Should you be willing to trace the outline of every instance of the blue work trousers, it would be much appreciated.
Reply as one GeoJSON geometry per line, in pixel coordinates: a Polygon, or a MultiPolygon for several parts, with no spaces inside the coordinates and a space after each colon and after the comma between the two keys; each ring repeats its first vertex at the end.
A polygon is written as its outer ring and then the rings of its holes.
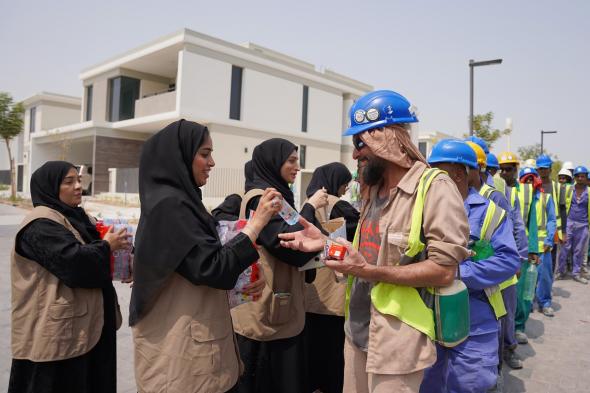
{"type": "Polygon", "coordinates": [[[551,307],[552,296],[551,292],[553,281],[551,251],[539,255],[540,262],[537,268],[538,274],[536,292],[536,297],[540,308],[551,307]]]}
{"type": "Polygon", "coordinates": [[[566,230],[567,236],[567,240],[560,250],[558,271],[564,275],[566,268],[567,256],[573,248],[573,275],[577,275],[580,274],[580,269],[585,256],[584,256],[586,244],[588,237],[588,223],[581,223],[568,220],[566,230]]]}
{"type": "Polygon", "coordinates": [[[436,344],[437,350],[437,361],[433,366],[425,370],[425,374],[420,389],[420,393],[484,393],[495,386],[497,380],[498,348],[498,331],[495,332],[472,336],[456,347],[448,348],[436,344]]]}
{"type": "Polygon", "coordinates": [[[514,349],[517,345],[515,334],[515,317],[517,305],[517,285],[513,285],[506,288],[502,291],[502,296],[507,314],[501,319],[501,325],[503,341],[503,347],[509,349],[514,349]]]}

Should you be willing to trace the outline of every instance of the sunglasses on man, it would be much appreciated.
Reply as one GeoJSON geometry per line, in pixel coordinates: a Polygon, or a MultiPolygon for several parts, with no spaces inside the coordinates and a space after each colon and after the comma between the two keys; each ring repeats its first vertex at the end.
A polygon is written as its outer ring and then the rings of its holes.
{"type": "Polygon", "coordinates": [[[355,134],[352,139],[353,145],[354,146],[356,150],[360,151],[362,148],[366,146],[366,145],[362,140],[360,137],[360,134],[355,134]]]}

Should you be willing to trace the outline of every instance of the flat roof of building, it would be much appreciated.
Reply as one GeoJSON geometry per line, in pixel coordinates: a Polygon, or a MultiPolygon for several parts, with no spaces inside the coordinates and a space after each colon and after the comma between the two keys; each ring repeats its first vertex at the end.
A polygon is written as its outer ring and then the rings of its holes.
{"type": "Polygon", "coordinates": [[[360,95],[374,88],[370,85],[327,69],[320,69],[309,63],[250,42],[240,45],[232,43],[185,28],[179,31],[159,38],[95,65],[82,70],[79,76],[81,80],[86,80],[117,68],[126,68],[136,64],[141,64],[141,58],[161,52],[167,57],[181,50],[187,45],[193,45],[227,55],[247,60],[251,62],[297,75],[317,82],[326,84],[344,91],[360,95]]]}

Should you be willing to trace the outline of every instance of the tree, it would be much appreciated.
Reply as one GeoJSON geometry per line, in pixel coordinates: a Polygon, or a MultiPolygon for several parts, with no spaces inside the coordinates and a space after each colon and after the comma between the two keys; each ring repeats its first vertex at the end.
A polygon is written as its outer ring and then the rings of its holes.
{"type": "MultiPolygon", "coordinates": [[[[480,114],[474,115],[473,124],[473,128],[474,136],[481,138],[487,143],[489,149],[491,150],[493,145],[501,136],[510,134],[512,130],[508,129],[501,130],[492,128],[491,124],[494,118],[494,114],[491,111],[484,114],[480,114]]],[[[465,135],[466,138],[469,135],[465,135]]]]}
{"type": "MultiPolygon", "coordinates": [[[[535,159],[542,154],[540,142],[536,144],[532,145],[522,146],[517,149],[519,159],[524,162],[529,159],[535,159]]],[[[563,163],[559,160],[557,155],[553,154],[549,154],[544,148],[542,153],[551,156],[553,162],[552,167],[552,178],[556,179],[558,173],[562,167],[563,163]]]]}
{"type": "Polygon", "coordinates": [[[0,137],[5,141],[8,152],[8,156],[10,165],[11,185],[11,198],[16,199],[16,181],[15,164],[10,146],[10,141],[21,132],[23,128],[23,118],[24,108],[22,103],[14,103],[10,94],[4,92],[0,92],[0,137]]]}

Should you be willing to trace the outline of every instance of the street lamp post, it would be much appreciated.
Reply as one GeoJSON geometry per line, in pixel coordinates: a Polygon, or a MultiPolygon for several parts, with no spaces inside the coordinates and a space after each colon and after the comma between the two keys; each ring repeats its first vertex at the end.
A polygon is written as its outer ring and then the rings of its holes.
{"type": "Polygon", "coordinates": [[[469,60],[470,76],[470,135],[473,135],[473,120],[474,116],[473,112],[474,108],[474,68],[479,66],[483,66],[497,64],[501,64],[503,60],[502,59],[498,59],[483,61],[479,61],[477,62],[472,59],[469,60]]]}
{"type": "Polygon", "coordinates": [[[555,130],[547,131],[541,130],[541,154],[545,153],[544,152],[544,148],[543,150],[544,144],[544,134],[555,134],[558,132],[555,130]]]}

